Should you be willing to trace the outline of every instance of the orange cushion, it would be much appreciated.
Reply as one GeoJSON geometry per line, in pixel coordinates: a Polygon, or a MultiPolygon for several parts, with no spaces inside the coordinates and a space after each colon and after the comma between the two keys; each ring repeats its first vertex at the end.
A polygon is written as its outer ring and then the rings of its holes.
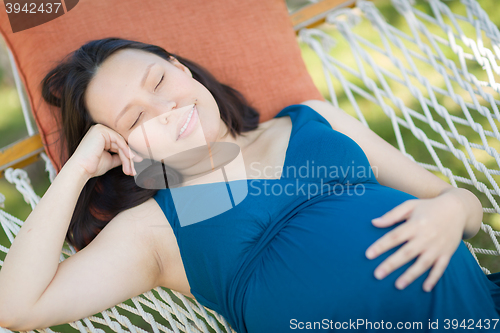
{"type": "Polygon", "coordinates": [[[41,97],[40,83],[45,74],[62,58],[88,41],[106,37],[119,37],[158,45],[173,53],[194,61],[205,67],[221,82],[232,86],[241,92],[260,113],[262,122],[271,118],[287,105],[299,103],[309,99],[323,99],[306,70],[284,0],[219,0],[215,2],[204,0],[167,0],[148,2],[141,0],[82,0],[72,9],[54,20],[29,29],[13,33],[5,10],[0,10],[0,31],[14,56],[22,79],[25,85],[34,115],[49,156],[57,170],[61,170],[57,125],[48,106],[41,97]]]}

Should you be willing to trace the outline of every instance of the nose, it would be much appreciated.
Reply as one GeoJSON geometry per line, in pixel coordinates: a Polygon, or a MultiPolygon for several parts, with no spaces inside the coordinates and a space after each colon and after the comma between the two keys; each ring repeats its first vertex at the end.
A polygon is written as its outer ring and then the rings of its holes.
{"type": "Polygon", "coordinates": [[[171,110],[172,111],[176,109],[176,103],[173,101],[169,101],[161,107],[160,112],[159,119],[160,123],[165,124],[167,124],[169,118],[172,114],[171,110]]]}

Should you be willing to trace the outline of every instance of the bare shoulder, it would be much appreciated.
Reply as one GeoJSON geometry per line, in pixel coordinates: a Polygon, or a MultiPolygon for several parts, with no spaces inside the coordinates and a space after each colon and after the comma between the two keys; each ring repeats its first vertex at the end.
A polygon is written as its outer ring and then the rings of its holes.
{"type": "MultiPolygon", "coordinates": [[[[126,210],[117,215],[114,219],[118,219],[124,223],[128,223],[135,224],[136,227],[143,228],[150,227],[157,224],[164,224],[168,222],[163,212],[159,206],[154,198],[150,198],[141,204],[126,210]]],[[[149,229],[143,229],[146,230],[151,230],[149,229]]]]}
{"type": "Polygon", "coordinates": [[[309,106],[317,112],[322,116],[329,122],[333,129],[337,129],[337,126],[339,123],[347,118],[353,118],[342,110],[334,106],[328,102],[319,100],[309,100],[301,103],[301,104],[309,106]]]}
{"type": "Polygon", "coordinates": [[[300,104],[306,105],[310,107],[318,112],[323,112],[334,109],[340,110],[339,109],[333,106],[333,105],[326,101],[316,100],[308,100],[303,102],[300,104]]]}
{"type": "Polygon", "coordinates": [[[317,112],[330,122],[333,128],[333,125],[332,120],[333,120],[336,114],[340,112],[345,113],[345,112],[329,103],[325,101],[321,101],[316,99],[313,99],[300,103],[308,106],[312,109],[317,112]]]}
{"type": "MultiPolygon", "coordinates": [[[[300,104],[308,106],[326,119],[335,130],[334,125],[342,121],[346,116],[350,116],[342,110],[325,101],[319,100],[308,100],[301,103],[300,104]]],[[[291,129],[292,125],[291,119],[288,117],[280,117],[276,118],[272,118],[260,124],[260,126],[266,130],[261,133],[261,136],[266,143],[264,147],[269,147],[268,140],[276,141],[276,136],[291,129]]],[[[260,152],[263,148],[259,148],[260,152]]]]}
{"type": "Polygon", "coordinates": [[[105,227],[108,228],[115,224],[119,224],[122,228],[126,226],[134,231],[137,235],[142,237],[144,241],[149,243],[157,230],[155,227],[168,225],[168,222],[161,209],[152,197],[141,204],[121,212],[105,227]]]}

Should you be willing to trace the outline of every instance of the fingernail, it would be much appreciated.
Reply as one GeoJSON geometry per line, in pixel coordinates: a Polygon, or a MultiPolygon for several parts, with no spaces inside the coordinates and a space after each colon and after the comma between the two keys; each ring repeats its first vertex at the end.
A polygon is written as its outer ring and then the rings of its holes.
{"type": "Polygon", "coordinates": [[[371,249],[366,252],[366,256],[368,259],[372,259],[374,257],[375,253],[373,249],[371,249]]]}
{"type": "Polygon", "coordinates": [[[407,285],[406,281],[402,280],[399,280],[398,282],[397,280],[396,287],[401,290],[402,289],[404,289],[407,285]]]}
{"type": "Polygon", "coordinates": [[[379,222],[383,219],[379,218],[374,218],[376,219],[372,219],[372,222],[379,222]]]}
{"type": "Polygon", "coordinates": [[[431,291],[432,287],[433,286],[429,284],[425,284],[427,285],[424,285],[424,291],[429,292],[431,291]]]}
{"type": "Polygon", "coordinates": [[[380,280],[381,279],[385,277],[385,270],[381,269],[377,269],[375,272],[375,277],[380,280]]]}

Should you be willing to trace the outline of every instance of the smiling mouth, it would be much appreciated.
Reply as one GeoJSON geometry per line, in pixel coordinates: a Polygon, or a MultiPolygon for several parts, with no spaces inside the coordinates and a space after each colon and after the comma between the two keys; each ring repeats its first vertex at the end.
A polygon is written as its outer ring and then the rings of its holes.
{"type": "Polygon", "coordinates": [[[182,134],[186,131],[189,124],[194,113],[195,107],[197,105],[193,104],[191,107],[191,109],[182,119],[179,125],[178,125],[179,127],[182,122],[182,127],[178,128],[177,134],[178,133],[176,140],[177,141],[182,134]]]}

